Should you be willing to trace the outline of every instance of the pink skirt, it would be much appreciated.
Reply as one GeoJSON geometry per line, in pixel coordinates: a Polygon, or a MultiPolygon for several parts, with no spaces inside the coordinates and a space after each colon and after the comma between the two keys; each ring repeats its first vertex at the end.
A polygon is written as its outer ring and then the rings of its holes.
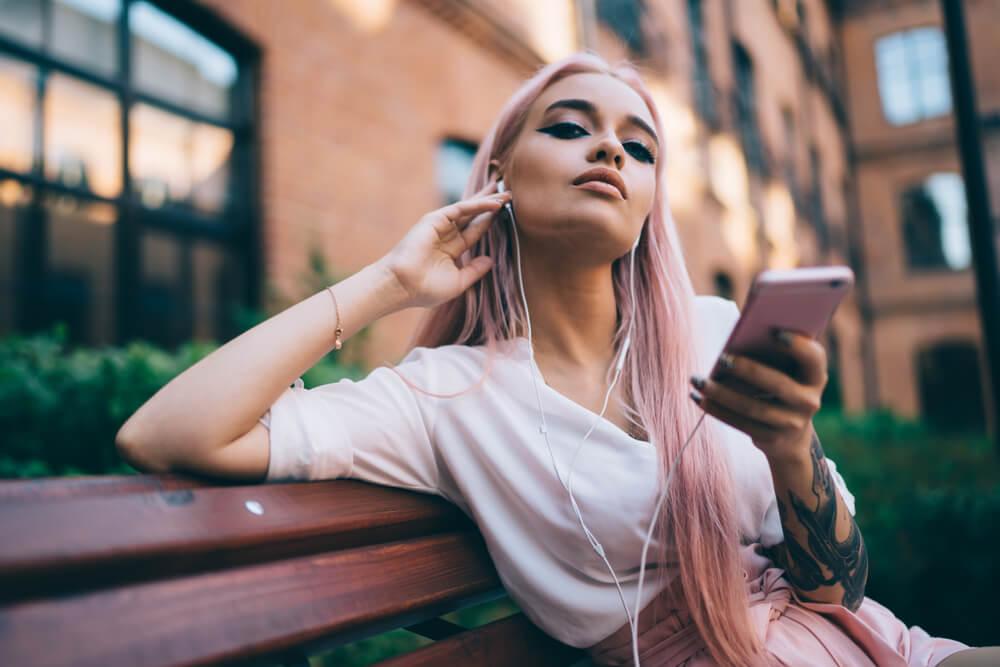
{"type": "MultiPolygon", "coordinates": [[[[936,665],[948,656],[969,646],[953,640],[931,637],[918,626],[907,627],[887,608],[866,597],[857,611],[852,612],[839,605],[802,601],[783,577],[784,570],[776,567],[772,561],[758,551],[759,543],[744,547],[741,553],[750,595],[750,611],[753,623],[766,648],[779,663],[790,667],[830,665],[857,667],[877,666],[881,667],[924,666],[936,665]]],[[[643,667],[709,667],[714,664],[686,611],[676,609],[654,625],[651,604],[639,616],[639,653],[643,667]]],[[[632,665],[631,629],[626,625],[588,650],[591,660],[597,665],[632,665]]]]}

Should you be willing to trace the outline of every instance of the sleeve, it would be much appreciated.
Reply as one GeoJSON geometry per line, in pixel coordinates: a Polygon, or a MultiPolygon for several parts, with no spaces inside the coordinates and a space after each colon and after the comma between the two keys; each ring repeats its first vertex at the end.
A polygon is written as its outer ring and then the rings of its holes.
{"type": "MultiPolygon", "coordinates": [[[[359,382],[347,379],[305,390],[301,377],[285,391],[259,420],[269,429],[270,456],[265,482],[330,479],[348,477],[385,485],[437,493],[439,474],[429,428],[419,399],[394,370],[388,367],[379,367],[359,382]]],[[[398,369],[419,386],[429,387],[431,370],[425,360],[408,363],[404,360],[398,369]]]]}

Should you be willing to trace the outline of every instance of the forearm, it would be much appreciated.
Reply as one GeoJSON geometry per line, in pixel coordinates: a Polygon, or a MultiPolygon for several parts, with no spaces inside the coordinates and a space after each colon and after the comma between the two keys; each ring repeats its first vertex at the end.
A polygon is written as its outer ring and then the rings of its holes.
{"type": "MultiPolygon", "coordinates": [[[[126,421],[115,439],[119,449],[131,461],[137,461],[150,470],[171,470],[180,462],[194,459],[205,448],[220,447],[247,433],[287,387],[333,348],[337,321],[333,300],[327,290],[322,290],[263,322],[230,341],[180,374],[163,387],[126,421]]],[[[376,262],[334,286],[344,340],[380,317],[405,307],[408,298],[383,262],[376,262]]]]}
{"type": "Polygon", "coordinates": [[[808,458],[770,462],[785,540],[771,549],[772,560],[786,571],[786,577],[802,598],[812,601],[840,604],[854,612],[863,600],[868,571],[868,556],[860,531],[835,486],[817,436],[813,433],[808,458]]]}

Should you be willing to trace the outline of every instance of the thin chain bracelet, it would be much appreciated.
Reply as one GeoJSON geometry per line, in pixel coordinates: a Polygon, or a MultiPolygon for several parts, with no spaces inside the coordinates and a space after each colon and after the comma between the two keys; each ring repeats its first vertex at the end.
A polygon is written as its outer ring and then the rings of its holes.
{"type": "Polygon", "coordinates": [[[336,315],[336,320],[334,350],[340,350],[342,346],[342,337],[343,331],[341,326],[341,322],[338,303],[332,288],[334,286],[328,286],[326,289],[330,294],[333,299],[336,315]]]}

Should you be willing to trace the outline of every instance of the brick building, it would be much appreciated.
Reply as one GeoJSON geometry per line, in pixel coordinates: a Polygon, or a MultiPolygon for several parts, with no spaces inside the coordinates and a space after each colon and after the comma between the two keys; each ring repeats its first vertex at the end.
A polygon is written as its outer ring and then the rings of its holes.
{"type": "MultiPolygon", "coordinates": [[[[884,405],[903,415],[918,415],[945,426],[984,424],[987,414],[985,376],[981,373],[982,335],[976,306],[960,159],[956,148],[945,44],[938,2],[842,2],[841,32],[850,111],[853,164],[857,188],[860,257],[866,277],[865,327],[873,346],[867,366],[870,404],[884,405]]],[[[984,157],[994,211],[1000,199],[1000,74],[995,65],[996,39],[1000,32],[1000,1],[977,0],[964,3],[971,61],[981,121],[984,157]]]]}
{"type": "MultiPolygon", "coordinates": [[[[232,303],[274,307],[306,296],[302,279],[312,247],[319,250],[339,276],[349,275],[387,252],[421,215],[458,195],[473,151],[509,95],[536,67],[582,48],[592,48],[612,61],[626,57],[640,64],[665,120],[671,202],[697,291],[741,298],[760,268],[848,262],[858,267],[861,284],[839,310],[828,340],[844,406],[852,411],[885,402],[910,415],[917,409],[895,366],[870,278],[878,275],[868,224],[864,139],[880,131],[851,132],[847,117],[878,101],[850,78],[875,56],[867,18],[849,2],[766,0],[300,0],[288,4],[259,0],[26,0],[0,4],[0,112],[17,131],[0,134],[0,319],[0,331],[29,330],[63,318],[81,343],[116,342],[138,335],[169,345],[193,337],[227,339],[237,332],[227,307],[232,303]]],[[[369,364],[398,360],[421,311],[397,312],[374,325],[362,351],[369,364]]],[[[971,280],[957,275],[953,293],[970,304],[971,280]]]]}

